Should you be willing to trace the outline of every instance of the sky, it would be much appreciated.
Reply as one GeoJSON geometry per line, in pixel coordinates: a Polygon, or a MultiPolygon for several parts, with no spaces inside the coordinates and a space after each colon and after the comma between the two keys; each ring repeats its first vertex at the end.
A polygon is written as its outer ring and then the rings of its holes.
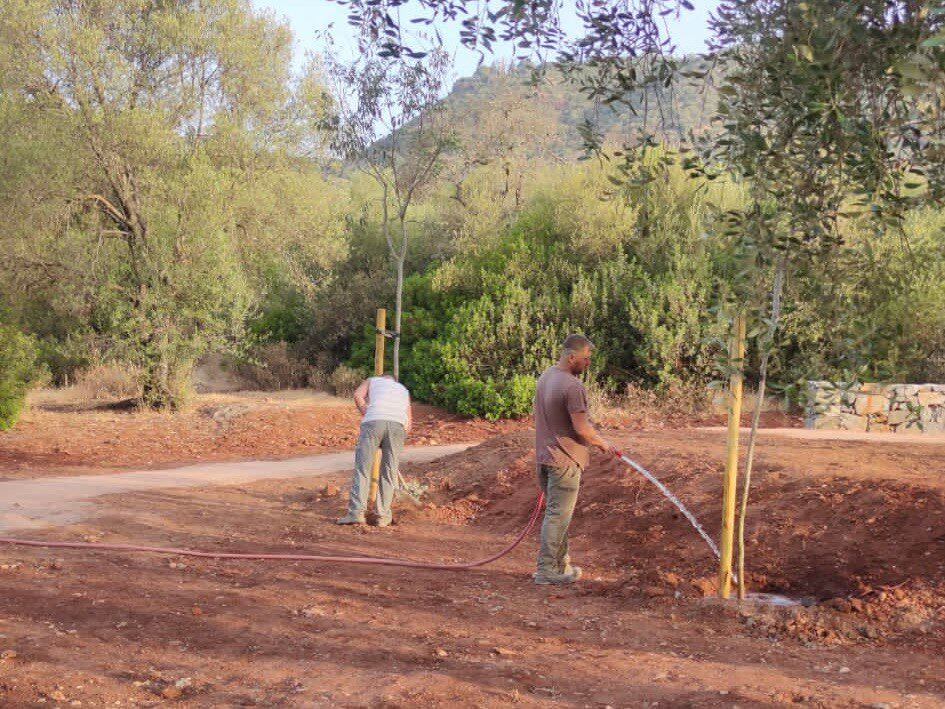
{"type": "MultiPolygon", "coordinates": [[[[330,32],[338,49],[350,56],[356,51],[353,29],[347,25],[345,8],[329,0],[253,0],[255,7],[271,9],[277,17],[288,19],[296,37],[295,58],[297,64],[301,63],[307,50],[318,51],[321,47],[316,35],[322,32],[330,32]]],[[[666,21],[679,53],[692,53],[704,50],[708,35],[707,20],[710,12],[718,6],[720,0],[692,0],[696,10],[684,12],[680,18],[669,16],[666,21]]],[[[447,49],[455,52],[455,77],[469,76],[474,72],[479,61],[479,55],[460,47],[456,31],[443,33],[448,44],[447,49]]],[[[495,54],[496,59],[511,55],[508,49],[500,47],[495,54]]],[[[571,24],[577,31],[577,22],[571,24]]],[[[487,56],[486,61],[490,63],[491,57],[487,56]]],[[[566,20],[565,29],[570,23],[566,20]]]]}

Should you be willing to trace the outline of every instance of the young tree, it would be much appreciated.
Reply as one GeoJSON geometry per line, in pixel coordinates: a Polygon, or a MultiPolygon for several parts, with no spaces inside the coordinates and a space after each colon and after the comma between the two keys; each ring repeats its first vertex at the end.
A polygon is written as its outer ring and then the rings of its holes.
{"type": "Polygon", "coordinates": [[[338,119],[336,145],[340,153],[373,178],[380,190],[380,225],[392,259],[396,276],[394,325],[393,372],[395,378],[399,378],[404,273],[409,244],[409,215],[421,193],[434,180],[444,152],[453,142],[453,131],[441,100],[450,68],[449,55],[438,48],[421,59],[393,58],[368,43],[360,57],[348,63],[332,58],[328,60],[328,73],[335,82],[338,119]]]}

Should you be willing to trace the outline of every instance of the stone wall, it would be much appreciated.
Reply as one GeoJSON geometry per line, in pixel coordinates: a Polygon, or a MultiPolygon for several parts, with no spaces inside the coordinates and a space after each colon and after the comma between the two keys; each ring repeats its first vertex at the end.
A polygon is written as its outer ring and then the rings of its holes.
{"type": "Polygon", "coordinates": [[[827,430],[850,430],[883,432],[940,433],[945,432],[945,384],[880,384],[860,383],[849,385],[818,381],[809,381],[807,391],[806,424],[808,428],[827,430]]]}

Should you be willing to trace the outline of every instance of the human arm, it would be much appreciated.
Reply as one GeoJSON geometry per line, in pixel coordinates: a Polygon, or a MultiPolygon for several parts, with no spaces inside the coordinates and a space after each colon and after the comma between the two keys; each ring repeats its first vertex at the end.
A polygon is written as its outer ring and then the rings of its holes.
{"type": "Polygon", "coordinates": [[[369,394],[369,380],[364,380],[355,391],[353,396],[356,407],[363,416],[366,413],[368,404],[369,394]]]}
{"type": "Polygon", "coordinates": [[[604,452],[619,458],[623,452],[602,436],[599,433],[591,423],[587,411],[570,412],[571,421],[575,431],[583,444],[594,446],[604,452]]]}

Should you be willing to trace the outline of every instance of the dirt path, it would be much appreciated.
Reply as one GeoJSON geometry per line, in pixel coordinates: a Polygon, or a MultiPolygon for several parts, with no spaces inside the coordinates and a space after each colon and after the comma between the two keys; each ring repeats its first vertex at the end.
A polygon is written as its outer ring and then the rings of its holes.
{"type": "MultiPolygon", "coordinates": [[[[759,435],[766,437],[777,436],[803,440],[822,441],[857,441],[878,444],[904,444],[945,445],[945,434],[937,433],[888,433],[857,431],[829,430],[816,430],[796,428],[767,428],[759,430],[759,435]]],[[[728,430],[721,426],[700,427],[694,430],[718,433],[728,430]]],[[[743,426],[740,430],[742,436],[746,436],[751,429],[743,426]]]]}
{"type": "MultiPolygon", "coordinates": [[[[586,475],[572,530],[572,555],[586,572],[577,588],[536,587],[531,579],[537,542],[535,534],[495,565],[466,573],[299,563],[284,564],[0,547],[0,700],[1,706],[90,706],[443,707],[722,707],[937,708],[945,705],[945,446],[795,438],[767,434],[760,441],[748,533],[750,586],[810,602],[785,609],[723,603],[712,597],[715,561],[679,516],[649,485],[611,461],[597,457],[586,475]]],[[[506,545],[526,519],[535,494],[531,436],[524,432],[494,439],[458,455],[406,466],[406,477],[428,487],[424,508],[399,507],[392,528],[342,528],[332,523],[343,507],[346,474],[333,474],[201,487],[141,490],[108,496],[77,524],[31,531],[30,537],[214,549],[380,555],[455,562],[478,558],[506,545]]],[[[680,495],[716,538],[719,530],[720,468],[726,436],[718,431],[627,431],[617,440],[680,495]]]]}
{"type": "MultiPolygon", "coordinates": [[[[94,498],[110,494],[166,488],[187,488],[246,483],[259,480],[296,478],[342,471],[353,467],[353,451],[339,453],[323,454],[277,461],[249,461],[195,465],[172,469],[137,471],[99,475],[57,477],[0,482],[0,531],[22,528],[31,528],[73,523],[91,514],[95,505],[94,498]]],[[[422,463],[465,450],[471,443],[438,446],[410,447],[404,450],[403,461],[409,463],[422,463]]]]}
{"type": "MultiPolygon", "coordinates": [[[[198,395],[186,411],[170,412],[120,409],[121,402],[92,402],[68,399],[69,391],[39,391],[31,395],[31,407],[13,430],[0,432],[0,480],[98,474],[150,468],[170,468],[195,463],[286,458],[349,450],[355,445],[361,417],[351,401],[310,391],[250,392],[198,395]]],[[[527,422],[507,421],[494,422],[457,416],[427,405],[414,404],[414,427],[408,439],[408,445],[438,445],[481,440],[529,426],[527,422]]]]}

